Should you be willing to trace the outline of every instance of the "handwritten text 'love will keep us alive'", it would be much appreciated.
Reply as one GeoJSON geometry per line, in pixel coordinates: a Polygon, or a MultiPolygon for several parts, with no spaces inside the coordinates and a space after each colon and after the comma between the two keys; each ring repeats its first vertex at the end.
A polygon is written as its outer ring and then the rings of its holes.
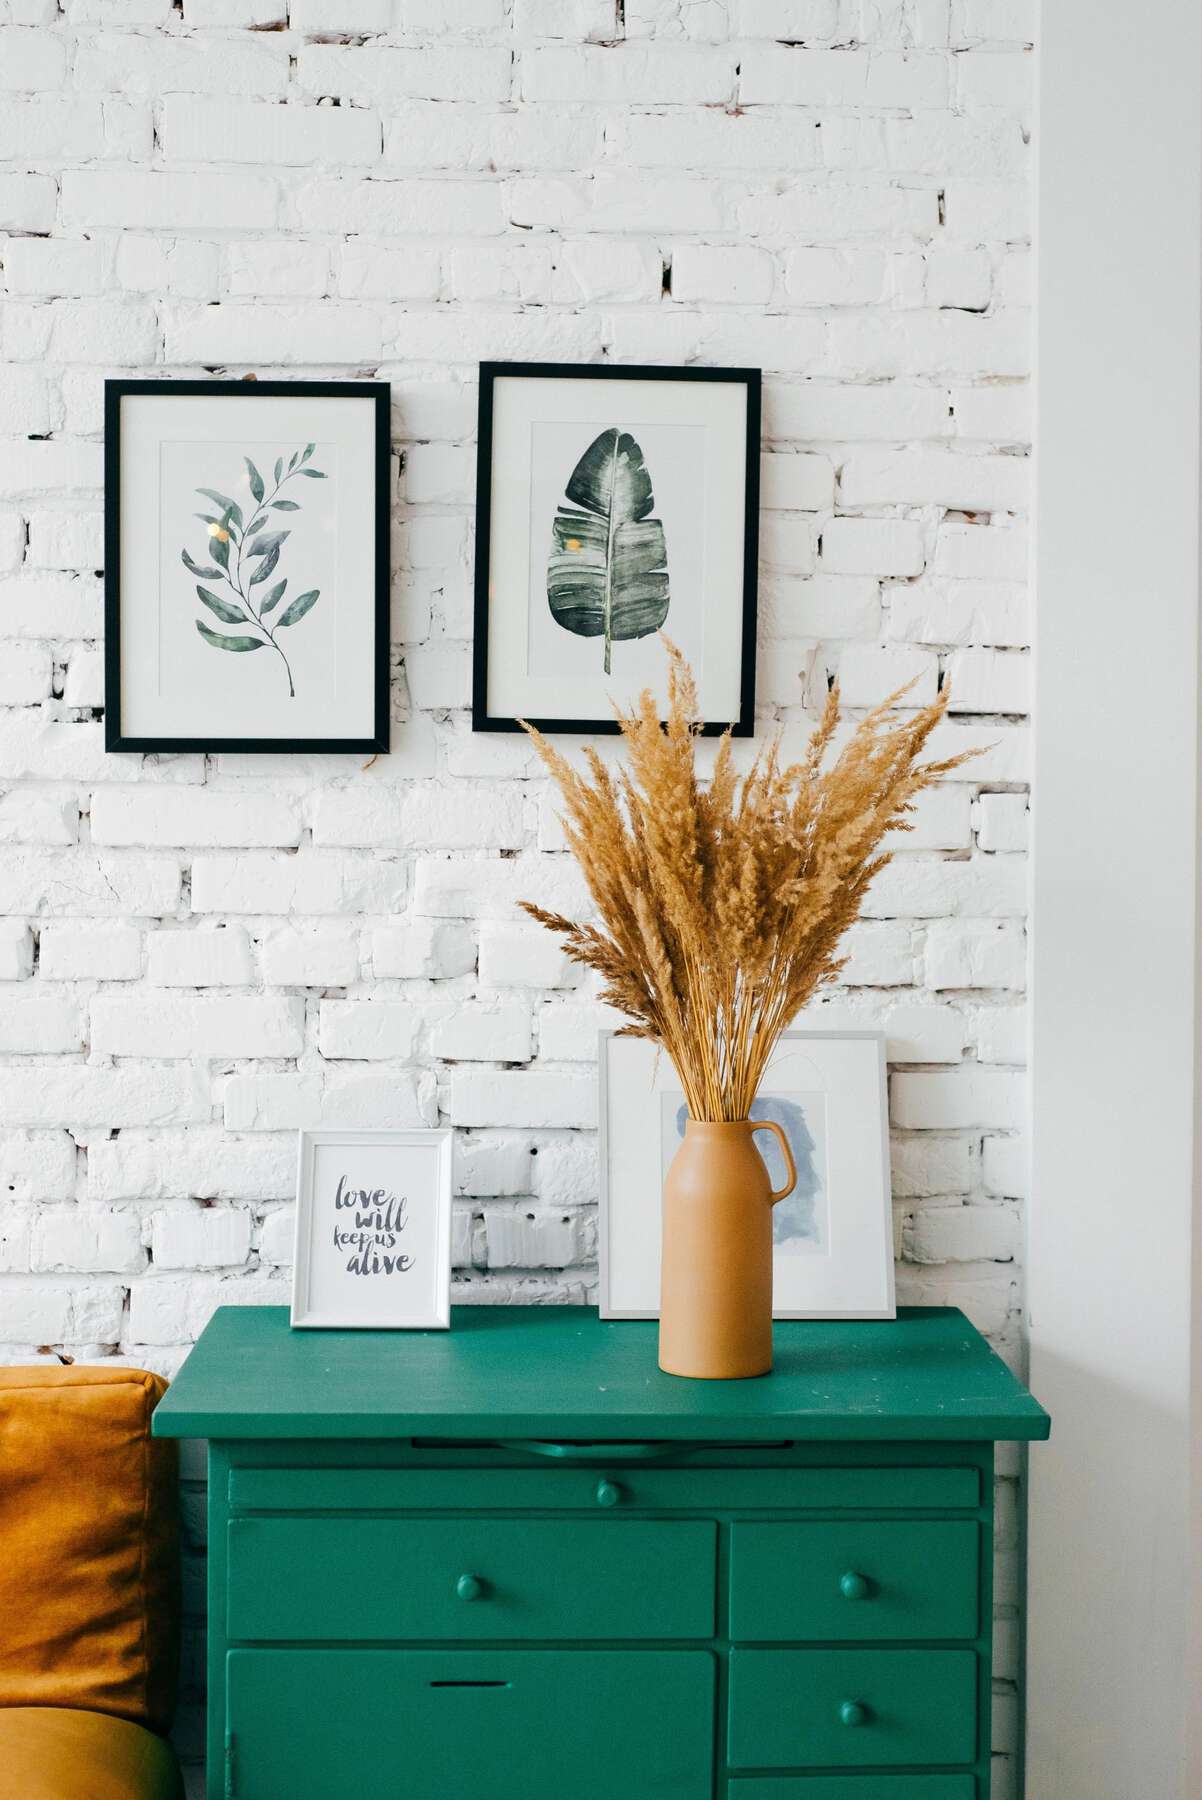
{"type": "Polygon", "coordinates": [[[407,1272],[414,1266],[414,1257],[398,1248],[400,1238],[408,1224],[408,1200],[406,1196],[399,1197],[385,1189],[357,1189],[350,1186],[346,1174],[341,1174],[338,1180],[334,1201],[335,1219],[333,1238],[337,1250],[351,1252],[345,1265],[348,1272],[362,1276],[389,1275],[407,1272]]]}

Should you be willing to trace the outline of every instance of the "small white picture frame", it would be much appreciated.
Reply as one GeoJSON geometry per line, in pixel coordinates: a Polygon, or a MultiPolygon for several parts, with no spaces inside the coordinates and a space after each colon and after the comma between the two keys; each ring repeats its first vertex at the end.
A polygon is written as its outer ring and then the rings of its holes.
{"type": "Polygon", "coordinates": [[[296,1228],[291,1318],[293,1328],[380,1329],[446,1329],[450,1321],[452,1174],[452,1134],[450,1130],[319,1130],[299,1132],[296,1228]]]}
{"type": "MultiPolygon", "coordinates": [[[[884,1319],[896,1317],[884,1035],[876,1032],[797,1032],[785,1033],[769,1063],[751,1116],[775,1118],[789,1138],[799,1173],[798,1187],[774,1212],[773,1315],[783,1319],[884,1319]]],[[[659,1316],[662,1183],[687,1113],[681,1084],[669,1057],[649,1041],[602,1031],[599,1046],[600,1106],[599,1313],[605,1319],[645,1319],[659,1316]]],[[[783,1179],[784,1165],[776,1145],[766,1142],[763,1152],[775,1185],[783,1179]]]]}

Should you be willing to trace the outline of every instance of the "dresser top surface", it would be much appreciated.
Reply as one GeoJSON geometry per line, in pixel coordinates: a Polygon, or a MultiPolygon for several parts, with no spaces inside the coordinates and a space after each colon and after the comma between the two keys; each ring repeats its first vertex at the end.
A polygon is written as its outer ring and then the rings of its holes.
{"type": "Polygon", "coordinates": [[[663,1439],[703,1441],[969,1441],[1046,1438],[1049,1417],[958,1309],[901,1308],[895,1321],[777,1321],[774,1327],[775,1366],[768,1376],[736,1381],[690,1381],[660,1373],[655,1322],[601,1320],[590,1307],[455,1307],[450,1331],[293,1331],[286,1307],[223,1307],[215,1313],[153,1417],[156,1435],[224,1439],[488,1438],[663,1439]]]}

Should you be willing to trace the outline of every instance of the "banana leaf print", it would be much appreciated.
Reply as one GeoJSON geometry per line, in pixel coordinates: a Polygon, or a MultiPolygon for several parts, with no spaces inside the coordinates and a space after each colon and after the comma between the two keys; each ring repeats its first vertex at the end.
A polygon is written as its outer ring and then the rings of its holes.
{"type": "Polygon", "coordinates": [[[265,590],[264,585],[275,573],[291,530],[281,525],[277,515],[301,511],[300,501],[279,495],[294,475],[320,481],[328,477],[310,463],[316,446],[312,443],[293,452],[285,468],[283,456],[276,459],[270,484],[250,457],[244,457],[245,477],[254,505],[245,507],[222,491],[206,487],[195,490],[216,509],[194,514],[207,528],[207,561],[199,562],[184,547],[180,553],[184,566],[196,580],[195,593],[204,607],[222,624],[250,628],[234,635],[217,631],[201,617],[195,621],[198,634],[205,643],[221,651],[246,654],[269,646],[280,657],[288,680],[290,698],[296,697],[292,669],[276,633],[297,623],[316,605],[321,590],[313,588],[293,598],[273,620],[267,620],[283,599],[290,579],[286,576],[265,590]],[[202,582],[225,583],[227,592],[217,593],[202,582]]]}
{"type": "Polygon", "coordinates": [[[642,450],[633,436],[612,426],[596,436],[573,469],[554,519],[546,587],[551,613],[561,627],[579,636],[604,638],[604,672],[611,674],[613,642],[641,638],[660,629],[670,608],[666,542],[662,522],[653,515],[654,493],[642,450]]]}

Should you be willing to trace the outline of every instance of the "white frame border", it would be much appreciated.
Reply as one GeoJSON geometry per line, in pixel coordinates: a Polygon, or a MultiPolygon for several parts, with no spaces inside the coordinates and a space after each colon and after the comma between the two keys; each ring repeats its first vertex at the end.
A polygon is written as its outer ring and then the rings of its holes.
{"type": "Polygon", "coordinates": [[[290,1323],[293,1329],[386,1330],[448,1329],[450,1321],[453,1132],[449,1129],[368,1130],[324,1128],[298,1131],[296,1212],[290,1323]],[[352,1320],[307,1316],[311,1260],[313,1150],[319,1146],[366,1144],[399,1147],[438,1146],[436,1254],[443,1279],[439,1280],[436,1316],[406,1326],[390,1318],[365,1317],[352,1320]]]}
{"type": "MultiPolygon", "coordinates": [[[[873,1040],[878,1044],[882,1099],[880,1127],[886,1259],[887,1306],[883,1309],[796,1310],[773,1309],[773,1318],[783,1320],[895,1319],[896,1315],[895,1271],[896,1249],[894,1239],[888,1106],[888,1070],[885,1033],[871,1030],[824,1031],[799,1029],[783,1032],[781,1042],[804,1040],[819,1041],[873,1040]]],[[[603,1029],[598,1033],[599,1135],[598,1248],[599,1259],[598,1314],[604,1320],[635,1320],[658,1319],[658,1311],[619,1309],[610,1304],[609,1229],[609,1178],[607,1041],[622,1035],[617,1029],[603,1029]]]]}

